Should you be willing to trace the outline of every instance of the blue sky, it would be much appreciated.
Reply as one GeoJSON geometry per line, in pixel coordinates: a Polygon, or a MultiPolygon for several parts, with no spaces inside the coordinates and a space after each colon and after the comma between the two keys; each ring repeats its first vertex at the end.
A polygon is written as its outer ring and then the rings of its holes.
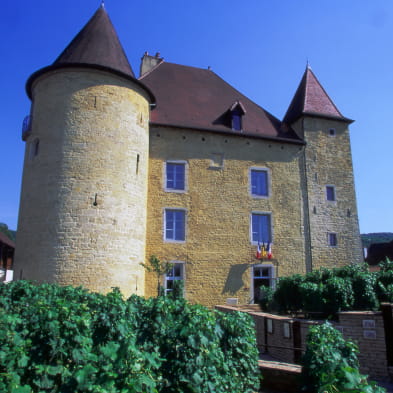
{"type": "MultiPolygon", "coordinates": [[[[393,220],[391,168],[393,161],[393,131],[390,120],[393,112],[393,2],[389,0],[326,0],[248,0],[241,2],[233,0],[178,0],[154,1],[106,0],[105,6],[115,27],[135,73],[139,74],[140,59],[145,51],[154,54],[158,52],[169,62],[205,68],[209,66],[225,80],[277,117],[282,118],[297,88],[308,60],[314,72],[343,115],[356,120],[350,127],[357,198],[361,232],[393,232],[393,220]]],[[[23,161],[24,143],[21,139],[21,126],[24,116],[29,113],[30,103],[25,93],[25,82],[31,73],[52,63],[93,14],[100,5],[100,0],[83,0],[78,2],[45,0],[2,0],[2,14],[0,51],[1,55],[0,135],[1,167],[0,220],[16,230],[23,161]]]]}

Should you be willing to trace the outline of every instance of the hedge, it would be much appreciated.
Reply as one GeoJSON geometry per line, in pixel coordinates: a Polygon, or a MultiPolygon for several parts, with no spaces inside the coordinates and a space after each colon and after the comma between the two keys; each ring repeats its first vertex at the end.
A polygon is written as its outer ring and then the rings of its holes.
{"type": "Polygon", "coordinates": [[[56,392],[67,393],[126,393],[191,392],[195,393],[216,392],[229,392],[250,393],[258,390],[259,383],[257,362],[258,356],[252,319],[244,313],[224,314],[191,304],[184,300],[162,297],[146,299],[134,295],[125,301],[117,289],[106,295],[91,293],[81,288],[63,287],[50,284],[37,285],[24,281],[16,281],[0,287],[0,391],[16,393],[56,392]]]}
{"type": "Polygon", "coordinates": [[[303,276],[296,275],[280,278],[274,291],[264,288],[261,292],[265,296],[259,301],[262,309],[283,314],[292,314],[303,313],[307,316],[335,317],[338,312],[348,310],[377,310],[381,302],[393,302],[393,262],[387,261],[381,265],[381,270],[377,272],[369,272],[367,265],[353,264],[341,268],[329,269],[323,268],[309,273],[303,276]]]}

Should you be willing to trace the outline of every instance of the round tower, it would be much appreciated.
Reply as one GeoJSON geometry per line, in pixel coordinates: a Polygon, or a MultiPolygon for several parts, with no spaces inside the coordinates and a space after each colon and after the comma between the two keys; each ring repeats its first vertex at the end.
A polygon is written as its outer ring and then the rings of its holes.
{"type": "Polygon", "coordinates": [[[136,80],[105,9],[101,6],[87,24],[53,64],[33,74],[27,82],[27,92],[32,101],[31,122],[24,134],[26,143],[14,273],[15,279],[26,279],[70,285],[81,285],[95,291],[106,292],[118,286],[124,294],[144,294],[144,271],[140,264],[145,258],[145,250],[149,120],[150,104],[154,102],[154,97],[146,87],[136,80]]]}

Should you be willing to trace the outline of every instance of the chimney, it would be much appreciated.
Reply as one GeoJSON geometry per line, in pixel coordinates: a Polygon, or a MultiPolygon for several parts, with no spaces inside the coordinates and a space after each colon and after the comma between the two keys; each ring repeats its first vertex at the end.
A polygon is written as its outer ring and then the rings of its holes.
{"type": "Polygon", "coordinates": [[[159,52],[157,52],[155,56],[149,55],[147,51],[146,51],[143,56],[141,60],[140,73],[140,77],[141,77],[151,70],[163,61],[163,58],[161,57],[159,52]]]}

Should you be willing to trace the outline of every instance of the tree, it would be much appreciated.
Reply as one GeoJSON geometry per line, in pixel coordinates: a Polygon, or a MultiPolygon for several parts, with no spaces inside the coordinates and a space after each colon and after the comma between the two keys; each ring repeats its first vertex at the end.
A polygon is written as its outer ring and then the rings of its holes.
{"type": "Polygon", "coordinates": [[[151,255],[149,259],[149,264],[141,263],[142,266],[149,272],[153,272],[156,274],[157,280],[157,296],[161,296],[162,289],[161,282],[162,276],[168,274],[169,272],[172,268],[172,264],[168,262],[161,262],[155,255],[151,255]]]}

